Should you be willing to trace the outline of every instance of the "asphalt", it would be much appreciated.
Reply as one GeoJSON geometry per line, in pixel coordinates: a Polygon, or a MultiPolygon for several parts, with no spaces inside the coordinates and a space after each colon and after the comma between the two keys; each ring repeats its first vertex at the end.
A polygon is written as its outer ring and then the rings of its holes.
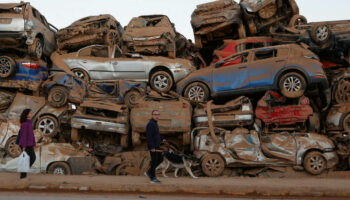
{"type": "Polygon", "coordinates": [[[303,197],[307,196],[330,197],[350,197],[350,178],[349,174],[340,174],[331,178],[308,177],[306,178],[297,177],[293,178],[258,178],[236,177],[224,177],[214,178],[202,177],[195,179],[190,177],[172,178],[166,178],[160,177],[162,184],[151,184],[147,177],[116,176],[94,175],[65,176],[41,174],[28,174],[28,180],[19,180],[19,173],[0,173],[0,191],[50,191],[59,192],[61,191],[72,192],[135,193],[179,194],[218,195],[231,195],[236,197],[243,196],[284,197],[303,197]]]}

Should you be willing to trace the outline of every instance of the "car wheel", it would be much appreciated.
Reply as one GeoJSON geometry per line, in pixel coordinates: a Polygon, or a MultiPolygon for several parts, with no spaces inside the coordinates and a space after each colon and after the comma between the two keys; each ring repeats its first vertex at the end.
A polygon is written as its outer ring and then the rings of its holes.
{"type": "Polygon", "coordinates": [[[307,154],[304,158],[303,164],[306,171],[311,174],[314,175],[318,175],[322,173],[326,168],[326,159],[321,155],[323,154],[317,151],[312,151],[308,153],[307,154]]]}
{"type": "Polygon", "coordinates": [[[201,167],[204,174],[210,177],[217,177],[221,175],[225,168],[225,163],[221,156],[217,154],[214,154],[210,153],[206,155],[205,155],[201,163],[201,167]]]}
{"type": "Polygon", "coordinates": [[[173,80],[171,76],[168,72],[164,71],[157,71],[151,75],[151,84],[150,82],[152,89],[153,89],[159,92],[169,92],[173,85],[173,80]]]}
{"type": "Polygon", "coordinates": [[[6,143],[5,148],[5,150],[7,154],[8,155],[13,158],[14,158],[18,157],[21,153],[22,151],[19,145],[16,144],[16,141],[17,137],[11,137],[11,139],[10,137],[6,143]]]}
{"type": "Polygon", "coordinates": [[[47,115],[40,117],[37,121],[36,125],[36,129],[38,129],[42,132],[43,136],[52,137],[56,136],[58,129],[58,122],[56,118],[52,116],[48,115],[47,115]]]}
{"type": "Polygon", "coordinates": [[[135,105],[138,99],[142,96],[140,92],[136,90],[132,90],[132,91],[127,92],[124,97],[124,102],[128,107],[128,108],[132,109],[135,105]]]}
{"type": "Polygon", "coordinates": [[[289,27],[292,27],[293,28],[299,25],[305,24],[307,23],[307,19],[304,16],[300,15],[294,15],[291,19],[289,23],[289,27]]]}
{"type": "Polygon", "coordinates": [[[67,104],[69,95],[69,92],[67,88],[63,86],[55,86],[51,88],[48,94],[48,102],[54,107],[58,108],[63,106],[67,104]]]}
{"type": "Polygon", "coordinates": [[[11,75],[15,73],[16,69],[16,64],[15,60],[10,57],[6,56],[1,56],[0,59],[0,77],[3,78],[7,78],[11,76],[11,75]]]}
{"type": "Polygon", "coordinates": [[[69,165],[67,163],[63,162],[56,162],[52,164],[51,164],[48,169],[48,173],[50,174],[59,175],[69,175],[71,174],[71,170],[69,165]]]}
{"type": "Polygon", "coordinates": [[[350,114],[347,114],[344,118],[343,123],[342,121],[343,130],[346,132],[350,132],[350,114]]]}
{"type": "Polygon", "coordinates": [[[87,82],[91,81],[90,80],[89,74],[84,70],[79,68],[74,68],[76,69],[72,69],[72,72],[79,78],[87,82]]]}
{"type": "Polygon", "coordinates": [[[302,96],[306,90],[307,84],[306,86],[306,82],[303,76],[298,73],[294,72],[290,72],[285,74],[280,78],[279,85],[279,87],[281,91],[282,94],[288,98],[298,98],[302,96]]]}
{"type": "Polygon", "coordinates": [[[43,51],[43,43],[41,39],[39,38],[35,38],[33,42],[33,44],[29,45],[28,48],[29,54],[39,59],[42,57],[43,51]]]}
{"type": "MultiPolygon", "coordinates": [[[[123,163],[118,166],[115,171],[116,175],[119,176],[135,175],[139,175],[137,174],[131,174],[128,172],[128,168],[135,168],[135,167],[132,163],[128,162],[127,163],[123,163]]],[[[131,171],[135,171],[137,170],[133,170],[131,171]]]]}
{"type": "Polygon", "coordinates": [[[312,26],[310,34],[311,39],[317,44],[322,45],[328,42],[331,36],[331,32],[329,28],[326,24],[316,24],[312,26]]]}
{"type": "Polygon", "coordinates": [[[185,97],[194,102],[204,102],[208,100],[209,98],[209,91],[208,87],[204,84],[199,82],[195,82],[186,87],[184,95],[185,97]]]}
{"type": "Polygon", "coordinates": [[[340,104],[343,103],[350,102],[350,81],[343,79],[338,82],[338,83],[335,90],[335,95],[334,95],[336,103],[340,104]]]}
{"type": "Polygon", "coordinates": [[[116,44],[119,44],[121,40],[120,41],[120,37],[118,31],[114,30],[109,30],[106,34],[104,40],[105,40],[105,44],[109,46],[112,46],[116,44]]]}
{"type": "Polygon", "coordinates": [[[308,117],[308,123],[307,121],[308,131],[312,132],[317,133],[320,131],[320,122],[319,117],[317,113],[314,113],[308,117]]]}

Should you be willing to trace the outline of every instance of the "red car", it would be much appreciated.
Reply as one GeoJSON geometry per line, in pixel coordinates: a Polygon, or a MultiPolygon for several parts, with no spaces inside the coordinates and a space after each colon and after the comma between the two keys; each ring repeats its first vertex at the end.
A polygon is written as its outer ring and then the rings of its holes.
{"type": "Polygon", "coordinates": [[[282,131],[293,131],[297,129],[302,130],[314,131],[318,131],[320,126],[319,122],[318,115],[313,113],[313,110],[307,97],[303,96],[298,99],[296,105],[290,105],[286,103],[287,98],[281,95],[276,92],[271,91],[267,91],[263,97],[259,101],[255,113],[258,124],[262,127],[264,127],[266,132],[279,130],[282,131]]]}
{"type": "MultiPolygon", "coordinates": [[[[217,63],[220,60],[233,54],[241,52],[250,49],[271,46],[277,43],[271,38],[269,37],[251,37],[247,38],[238,40],[223,40],[224,44],[213,52],[213,63],[217,63]]],[[[238,58],[224,65],[223,66],[241,63],[241,59],[239,58],[238,58]]]]}

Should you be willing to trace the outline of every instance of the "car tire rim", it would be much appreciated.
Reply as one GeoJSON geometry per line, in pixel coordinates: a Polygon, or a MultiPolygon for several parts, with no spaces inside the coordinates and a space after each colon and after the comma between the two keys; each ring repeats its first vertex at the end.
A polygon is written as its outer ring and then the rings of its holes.
{"type": "Polygon", "coordinates": [[[317,171],[322,170],[324,166],[324,164],[325,164],[323,159],[320,155],[317,155],[310,157],[309,162],[309,164],[312,170],[317,171]]]}
{"type": "Polygon", "coordinates": [[[316,32],[316,36],[319,41],[323,41],[327,39],[329,34],[328,27],[326,26],[321,26],[317,28],[316,32]]]}
{"type": "Polygon", "coordinates": [[[65,97],[64,96],[61,92],[55,92],[52,96],[52,100],[55,102],[59,102],[63,101],[65,97]]]}
{"type": "Polygon", "coordinates": [[[283,85],[286,90],[290,92],[297,92],[301,90],[302,85],[301,81],[298,77],[292,76],[288,77],[287,77],[284,82],[283,85]]]}
{"type": "Polygon", "coordinates": [[[64,175],[65,173],[65,169],[62,168],[62,167],[58,167],[53,170],[53,174],[58,175],[64,175]]]}
{"type": "Polygon", "coordinates": [[[205,92],[203,88],[199,86],[194,86],[192,87],[191,87],[188,93],[188,97],[190,100],[197,101],[202,101],[204,100],[205,92]]]}
{"type": "Polygon", "coordinates": [[[10,60],[5,58],[1,58],[0,61],[0,73],[3,74],[8,74],[11,68],[11,64],[10,60]]]}
{"type": "Polygon", "coordinates": [[[162,90],[163,90],[168,87],[169,83],[169,78],[167,76],[163,75],[159,75],[155,77],[154,84],[157,89],[162,90]]]}
{"type": "Polygon", "coordinates": [[[13,141],[9,143],[9,145],[8,150],[11,155],[19,155],[21,151],[19,145],[16,144],[14,139],[13,141]]]}
{"type": "Polygon", "coordinates": [[[41,57],[42,53],[42,46],[40,41],[39,40],[36,44],[36,55],[39,57],[41,57]]]}
{"type": "Polygon", "coordinates": [[[205,164],[206,167],[209,172],[214,175],[217,175],[219,170],[220,170],[221,166],[220,162],[216,159],[209,159],[205,164]]]}
{"type": "Polygon", "coordinates": [[[85,76],[85,75],[82,71],[78,70],[73,73],[79,78],[84,80],[85,76]]]}
{"type": "Polygon", "coordinates": [[[55,122],[51,119],[47,118],[43,118],[45,119],[40,120],[38,127],[41,132],[45,135],[47,135],[51,134],[55,131],[56,127],[55,122]]]}

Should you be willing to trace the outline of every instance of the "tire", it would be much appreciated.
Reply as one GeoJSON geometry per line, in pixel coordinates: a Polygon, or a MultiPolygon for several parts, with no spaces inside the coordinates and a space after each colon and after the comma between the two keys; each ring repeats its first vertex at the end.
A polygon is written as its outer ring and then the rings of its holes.
{"type": "Polygon", "coordinates": [[[334,97],[337,104],[338,102],[338,104],[350,102],[350,81],[345,79],[341,79],[343,80],[338,81],[338,85],[337,83],[336,86],[334,90],[334,97]]]}
{"type": "Polygon", "coordinates": [[[67,163],[63,162],[56,162],[52,164],[48,167],[48,170],[47,170],[49,174],[62,175],[70,175],[71,173],[71,169],[69,165],[67,163]]]}
{"type": "Polygon", "coordinates": [[[119,33],[117,32],[119,31],[113,30],[109,30],[104,37],[104,41],[106,45],[111,46],[116,45],[114,44],[120,45],[119,43],[121,42],[119,33]]]}
{"type": "Polygon", "coordinates": [[[129,146],[129,135],[127,134],[125,135],[121,135],[120,141],[120,145],[124,148],[128,148],[129,146]]]}
{"type": "Polygon", "coordinates": [[[331,31],[327,25],[325,24],[316,24],[312,26],[310,34],[311,39],[317,44],[320,45],[326,44],[329,40],[331,36],[331,31]]]}
{"type": "Polygon", "coordinates": [[[314,113],[308,117],[308,120],[307,125],[308,131],[312,132],[317,133],[320,131],[320,122],[319,115],[316,113],[314,113]]]}
{"type": "Polygon", "coordinates": [[[142,96],[140,92],[136,90],[132,90],[132,91],[127,92],[124,97],[124,102],[130,110],[131,109],[135,106],[135,105],[138,99],[142,96]]]}
{"type": "Polygon", "coordinates": [[[322,173],[326,168],[327,165],[326,160],[322,155],[323,154],[317,151],[312,151],[308,153],[307,154],[304,158],[303,162],[304,168],[307,172],[313,175],[318,175],[322,173]]]}
{"type": "Polygon", "coordinates": [[[89,74],[84,70],[79,68],[75,68],[75,69],[70,70],[79,78],[87,82],[91,81],[90,80],[89,74]]]}
{"type": "Polygon", "coordinates": [[[343,129],[345,132],[350,132],[350,114],[347,114],[344,118],[342,123],[343,129]]]}
{"type": "Polygon", "coordinates": [[[30,55],[36,58],[40,59],[42,57],[43,53],[43,41],[39,38],[38,37],[34,39],[33,44],[28,46],[28,51],[30,55]]]}
{"type": "Polygon", "coordinates": [[[157,71],[151,75],[150,84],[152,88],[153,89],[159,92],[163,92],[165,93],[169,91],[170,91],[173,86],[173,82],[174,82],[172,77],[168,72],[164,71],[157,71]]]}
{"type": "Polygon", "coordinates": [[[15,158],[19,156],[22,152],[22,151],[19,145],[16,144],[16,141],[17,137],[11,137],[11,139],[10,137],[6,143],[5,148],[6,154],[13,158],[15,158]]]}
{"type": "Polygon", "coordinates": [[[69,93],[68,89],[66,87],[62,86],[53,86],[50,90],[48,94],[48,102],[54,107],[58,108],[63,106],[67,104],[68,103],[69,93]]]}
{"type": "Polygon", "coordinates": [[[16,70],[16,64],[15,60],[10,57],[6,56],[1,56],[0,59],[0,78],[7,78],[14,74],[16,70]]]}
{"type": "Polygon", "coordinates": [[[204,174],[210,177],[217,177],[221,175],[225,168],[225,163],[221,156],[217,154],[214,154],[210,153],[206,155],[205,155],[201,163],[201,167],[204,174]]]}
{"type": "Polygon", "coordinates": [[[194,82],[187,86],[183,95],[191,101],[196,102],[204,102],[209,100],[209,96],[210,96],[208,87],[204,84],[199,82],[194,82]]]}
{"type": "Polygon", "coordinates": [[[294,15],[291,19],[289,23],[289,27],[290,27],[294,28],[295,26],[305,24],[307,23],[307,19],[304,16],[300,15],[294,15]]]}
{"type": "Polygon", "coordinates": [[[302,96],[305,92],[307,87],[306,82],[304,77],[298,73],[294,72],[290,72],[285,74],[279,79],[279,88],[282,94],[288,98],[298,98],[302,96]]]}
{"type": "Polygon", "coordinates": [[[58,121],[55,117],[48,115],[44,115],[46,116],[43,116],[38,119],[35,127],[41,131],[43,135],[43,136],[52,137],[56,136],[58,131],[58,121]]]}

